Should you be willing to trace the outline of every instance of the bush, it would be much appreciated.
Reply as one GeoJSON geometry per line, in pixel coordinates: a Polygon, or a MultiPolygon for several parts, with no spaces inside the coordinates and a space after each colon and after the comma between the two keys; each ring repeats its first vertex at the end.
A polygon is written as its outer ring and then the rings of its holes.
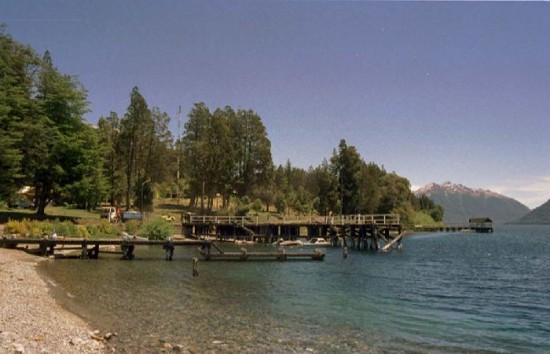
{"type": "Polygon", "coordinates": [[[121,228],[116,224],[110,223],[107,221],[102,221],[101,223],[97,225],[97,232],[95,236],[99,236],[99,237],[103,236],[114,237],[119,235],[121,231],[121,228]]]}
{"type": "Polygon", "coordinates": [[[28,232],[29,232],[28,227],[29,220],[24,219],[20,221],[16,220],[8,220],[4,227],[4,233],[9,235],[14,234],[18,235],[22,237],[26,236],[28,232]]]}
{"type": "Polygon", "coordinates": [[[85,226],[87,234],[93,237],[97,236],[99,233],[99,231],[96,225],[92,224],[89,224],[85,225],[85,226]]]}
{"type": "Polygon", "coordinates": [[[77,236],[81,238],[91,238],[91,234],[89,232],[87,228],[87,226],[82,225],[78,225],[77,228],[77,236]]]}
{"type": "Polygon", "coordinates": [[[53,227],[54,228],[56,233],[60,236],[71,237],[79,237],[79,234],[77,226],[72,223],[67,221],[63,222],[55,221],[53,227]]]}
{"type": "Polygon", "coordinates": [[[263,204],[261,200],[259,199],[255,199],[253,203],[252,208],[255,212],[259,213],[262,209],[263,208],[263,204]]]}
{"type": "Polygon", "coordinates": [[[125,229],[127,233],[132,234],[133,234],[137,233],[141,226],[141,222],[137,220],[131,220],[125,223],[125,229]]]}
{"type": "Polygon", "coordinates": [[[152,240],[165,240],[173,234],[173,229],[171,225],[167,222],[161,219],[158,219],[147,222],[144,226],[142,231],[141,236],[146,237],[152,240]]]}

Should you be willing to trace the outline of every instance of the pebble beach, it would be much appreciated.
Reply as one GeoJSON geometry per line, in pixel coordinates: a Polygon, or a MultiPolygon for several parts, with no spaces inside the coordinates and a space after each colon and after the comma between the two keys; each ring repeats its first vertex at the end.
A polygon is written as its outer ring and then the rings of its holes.
{"type": "Polygon", "coordinates": [[[39,262],[48,261],[47,259],[31,255],[20,250],[0,249],[0,353],[106,353],[105,338],[77,316],[62,308],[51,295],[44,279],[37,273],[36,266],[39,262]]]}

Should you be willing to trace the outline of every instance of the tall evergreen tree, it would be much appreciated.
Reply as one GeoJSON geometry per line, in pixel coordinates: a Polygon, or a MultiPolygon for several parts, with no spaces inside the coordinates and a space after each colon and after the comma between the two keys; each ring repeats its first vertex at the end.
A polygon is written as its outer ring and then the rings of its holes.
{"type": "Polygon", "coordinates": [[[75,163],[80,163],[69,156],[67,146],[71,146],[78,140],[74,136],[84,129],[83,114],[87,111],[88,103],[86,99],[86,91],[77,80],[68,75],[63,75],[54,67],[49,52],[45,52],[38,74],[36,101],[38,106],[37,114],[27,120],[24,135],[25,144],[22,149],[25,156],[23,160],[24,172],[30,178],[35,189],[35,199],[37,203],[37,214],[42,215],[47,204],[55,197],[59,196],[64,184],[67,180],[66,175],[75,163]]]}
{"type": "Polygon", "coordinates": [[[265,127],[262,122],[260,116],[251,110],[239,110],[232,125],[233,133],[233,139],[236,149],[237,180],[236,185],[236,191],[241,197],[250,194],[256,188],[269,185],[270,173],[273,166],[271,154],[271,142],[269,141],[265,127]]]}
{"type": "Polygon", "coordinates": [[[22,146],[24,145],[23,134],[27,120],[36,114],[36,105],[32,98],[34,88],[33,73],[38,70],[39,59],[31,48],[18,43],[5,32],[5,26],[0,24],[0,172],[0,200],[10,200],[16,192],[25,182],[22,167],[23,155],[22,146]]]}
{"type": "Polygon", "coordinates": [[[182,139],[184,158],[186,168],[185,172],[189,180],[189,187],[190,201],[191,205],[195,206],[199,196],[201,196],[201,209],[204,209],[203,192],[206,187],[206,177],[205,172],[208,166],[208,131],[211,119],[211,115],[207,106],[203,102],[195,104],[188,116],[188,120],[184,127],[184,135],[182,139]]]}
{"type": "Polygon", "coordinates": [[[328,215],[338,211],[339,201],[339,187],[338,176],[331,165],[325,160],[324,160],[321,165],[311,172],[315,175],[317,190],[315,194],[317,197],[315,203],[315,208],[320,215],[328,215]]]}
{"type": "Polygon", "coordinates": [[[98,121],[98,129],[99,143],[102,148],[103,158],[103,173],[106,179],[107,187],[107,195],[110,203],[117,206],[122,204],[122,197],[125,191],[124,187],[125,183],[124,174],[123,161],[117,149],[120,130],[120,120],[118,116],[115,112],[111,112],[108,117],[100,117],[98,121]]]}
{"type": "MultiPolygon", "coordinates": [[[[151,117],[151,113],[144,98],[137,87],[134,87],[130,95],[130,103],[126,113],[120,124],[121,129],[117,145],[117,150],[121,157],[125,172],[125,202],[126,210],[130,209],[133,196],[139,198],[146,184],[151,182],[145,174],[144,167],[147,156],[147,144],[149,141],[145,138],[154,132],[154,126],[151,117]]],[[[140,200],[139,206],[143,206],[140,200]]]]}
{"type": "Polygon", "coordinates": [[[359,212],[361,167],[364,163],[354,146],[348,147],[346,141],[342,139],[339,145],[339,149],[337,154],[335,153],[331,159],[331,163],[334,165],[337,172],[339,184],[340,204],[340,213],[345,215],[348,214],[354,214],[359,212]]]}

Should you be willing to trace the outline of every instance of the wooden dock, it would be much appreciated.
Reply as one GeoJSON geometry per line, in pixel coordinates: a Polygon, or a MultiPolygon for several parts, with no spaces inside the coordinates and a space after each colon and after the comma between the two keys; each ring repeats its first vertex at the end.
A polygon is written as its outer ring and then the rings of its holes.
{"type": "MultiPolygon", "coordinates": [[[[329,217],[319,216],[297,217],[279,217],[269,216],[265,217],[257,216],[252,217],[224,216],[212,216],[182,215],[182,235],[198,238],[205,236],[221,241],[240,241],[244,240],[265,243],[273,243],[280,240],[291,241],[303,238],[311,239],[321,237],[329,241],[334,246],[349,246],[361,250],[371,250],[378,251],[397,237],[403,233],[399,215],[395,214],[371,214],[367,215],[349,215],[329,217]]],[[[400,243],[396,241],[396,247],[400,243]]]]}
{"type": "Polygon", "coordinates": [[[255,260],[276,260],[280,261],[291,260],[296,260],[300,259],[305,260],[317,260],[321,261],[324,260],[325,254],[320,249],[316,249],[310,252],[287,252],[284,248],[280,247],[276,252],[250,252],[242,247],[240,252],[225,252],[216,247],[217,251],[215,252],[210,252],[210,248],[202,248],[198,248],[199,253],[203,256],[205,260],[236,260],[240,261],[255,260]]]}
{"type": "MultiPolygon", "coordinates": [[[[135,246],[163,246],[168,242],[164,240],[152,240],[136,238],[137,239],[87,239],[65,238],[52,239],[16,238],[2,238],[0,241],[0,247],[9,248],[15,248],[21,245],[26,246],[35,246],[37,253],[43,256],[54,255],[56,250],[68,251],[71,250],[80,250],[80,254],[77,258],[87,259],[85,258],[97,259],[100,253],[112,253],[121,254],[124,259],[133,259],[135,246]],[[99,246],[120,246],[120,251],[114,251],[102,250],[99,246]]],[[[209,241],[199,240],[186,240],[175,240],[171,241],[172,246],[190,246],[201,245],[209,241]]]]}

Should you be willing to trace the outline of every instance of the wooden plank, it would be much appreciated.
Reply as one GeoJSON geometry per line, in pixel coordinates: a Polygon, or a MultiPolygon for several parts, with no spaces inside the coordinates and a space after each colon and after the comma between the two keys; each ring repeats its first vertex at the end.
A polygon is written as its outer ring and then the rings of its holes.
{"type": "Polygon", "coordinates": [[[395,237],[392,241],[386,244],[380,251],[381,252],[385,252],[389,251],[393,244],[394,244],[403,238],[403,233],[400,233],[399,235],[395,237]]]}

